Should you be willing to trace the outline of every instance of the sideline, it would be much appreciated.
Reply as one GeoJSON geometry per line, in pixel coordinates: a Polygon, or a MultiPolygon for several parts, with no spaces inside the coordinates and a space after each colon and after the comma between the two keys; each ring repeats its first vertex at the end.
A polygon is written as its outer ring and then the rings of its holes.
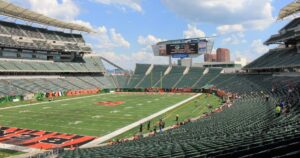
{"type": "Polygon", "coordinates": [[[31,152],[39,152],[43,151],[42,152],[46,150],[36,149],[37,148],[32,148],[21,146],[9,144],[0,143],[0,149],[5,149],[24,152],[26,153],[29,152],[33,153],[31,152]]]}
{"type": "Polygon", "coordinates": [[[93,147],[99,145],[99,144],[111,139],[125,132],[134,128],[143,123],[148,121],[161,115],[186,103],[203,94],[201,93],[194,95],[193,96],[175,104],[162,110],[151,115],[135,122],[128,125],[115,131],[103,136],[88,143],[81,146],[80,148],[86,148],[93,147]]]}
{"type": "Polygon", "coordinates": [[[44,104],[48,104],[58,102],[64,101],[73,100],[79,99],[92,97],[105,95],[110,94],[112,93],[103,93],[105,94],[101,94],[91,95],[79,97],[71,98],[64,99],[51,101],[49,102],[50,101],[45,101],[31,104],[27,104],[19,105],[12,106],[0,108],[0,110],[12,109],[17,108],[30,106],[35,105],[44,104]]]}

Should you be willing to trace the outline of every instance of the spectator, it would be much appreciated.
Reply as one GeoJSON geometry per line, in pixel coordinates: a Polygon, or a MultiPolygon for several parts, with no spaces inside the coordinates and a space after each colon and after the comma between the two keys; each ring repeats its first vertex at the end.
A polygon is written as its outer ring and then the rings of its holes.
{"type": "Polygon", "coordinates": [[[178,122],[179,120],[179,115],[177,113],[176,116],[175,121],[178,122]]]}
{"type": "Polygon", "coordinates": [[[283,111],[285,115],[286,117],[290,111],[290,104],[288,102],[284,107],[283,111]]]}
{"type": "Polygon", "coordinates": [[[159,129],[161,133],[162,131],[162,127],[163,129],[162,125],[162,121],[163,123],[162,119],[160,119],[159,124],[159,129]]]}
{"type": "Polygon", "coordinates": [[[140,124],[140,128],[139,132],[143,132],[143,124],[140,124]]]}
{"type": "Polygon", "coordinates": [[[268,102],[269,101],[269,97],[268,93],[265,97],[265,101],[268,102]]]}
{"type": "Polygon", "coordinates": [[[281,109],[284,107],[285,103],[283,100],[279,102],[281,103],[279,105],[281,109]]]}
{"type": "Polygon", "coordinates": [[[276,116],[279,117],[281,112],[281,107],[278,105],[276,105],[275,112],[276,112],[276,116]]]}
{"type": "Polygon", "coordinates": [[[156,124],[153,129],[154,134],[156,134],[157,130],[156,132],[157,129],[156,124]]]}
{"type": "Polygon", "coordinates": [[[150,127],[151,123],[152,122],[148,121],[147,128],[148,132],[150,129],[150,127]]]}
{"type": "Polygon", "coordinates": [[[208,104],[208,108],[211,109],[213,108],[211,104],[208,104]]]}

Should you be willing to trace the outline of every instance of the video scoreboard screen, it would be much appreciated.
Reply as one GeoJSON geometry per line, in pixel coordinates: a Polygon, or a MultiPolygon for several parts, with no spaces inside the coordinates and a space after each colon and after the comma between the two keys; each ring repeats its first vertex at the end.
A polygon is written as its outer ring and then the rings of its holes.
{"type": "Polygon", "coordinates": [[[153,51],[155,56],[163,56],[182,57],[187,57],[195,55],[201,55],[207,53],[208,41],[205,39],[201,39],[198,38],[194,39],[189,39],[173,40],[162,42],[157,43],[157,44],[152,46],[153,51]]]}
{"type": "Polygon", "coordinates": [[[166,54],[169,55],[170,55],[178,53],[196,54],[198,53],[198,43],[181,43],[177,44],[167,44],[166,47],[166,54]]]}

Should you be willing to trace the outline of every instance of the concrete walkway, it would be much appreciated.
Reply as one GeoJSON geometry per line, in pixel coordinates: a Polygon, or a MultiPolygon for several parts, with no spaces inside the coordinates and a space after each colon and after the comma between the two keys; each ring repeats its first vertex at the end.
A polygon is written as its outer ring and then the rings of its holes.
{"type": "Polygon", "coordinates": [[[0,149],[5,149],[17,151],[24,152],[38,152],[42,151],[40,149],[30,148],[25,147],[21,146],[14,145],[8,144],[0,143],[0,149]]]}
{"type": "Polygon", "coordinates": [[[201,93],[199,94],[197,94],[187,99],[173,105],[169,107],[151,115],[147,117],[135,122],[117,130],[111,133],[94,140],[88,143],[81,146],[80,148],[86,148],[93,147],[99,145],[99,144],[111,139],[121,134],[138,126],[141,124],[146,122],[161,115],[186,103],[201,95],[201,93]]]}

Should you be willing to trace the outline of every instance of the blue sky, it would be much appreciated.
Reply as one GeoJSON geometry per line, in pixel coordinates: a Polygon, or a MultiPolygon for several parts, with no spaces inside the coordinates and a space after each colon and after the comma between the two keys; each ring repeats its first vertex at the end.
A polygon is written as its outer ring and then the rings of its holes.
{"type": "MultiPolygon", "coordinates": [[[[216,36],[214,48],[223,47],[231,49],[232,59],[239,57],[244,57],[251,61],[269,50],[262,44],[269,36],[277,32],[280,28],[286,24],[290,20],[276,21],[276,18],[281,8],[293,0],[187,0],[85,0],[9,0],[12,2],[25,7],[58,19],[79,23],[95,29],[95,33],[91,34],[83,34],[87,42],[92,45],[94,51],[126,68],[133,69],[135,63],[167,63],[169,59],[162,57],[153,57],[150,45],[161,40],[175,39],[187,37],[212,36],[216,36]]],[[[197,62],[202,61],[203,56],[193,60],[197,62]]]]}

